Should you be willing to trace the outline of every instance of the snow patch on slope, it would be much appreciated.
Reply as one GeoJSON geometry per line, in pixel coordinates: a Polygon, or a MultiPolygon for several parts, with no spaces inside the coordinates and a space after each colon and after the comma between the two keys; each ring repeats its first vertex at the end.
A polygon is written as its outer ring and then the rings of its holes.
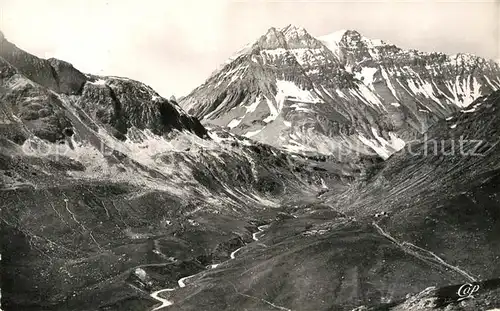
{"type": "Polygon", "coordinates": [[[270,113],[270,115],[263,120],[264,122],[268,123],[275,120],[278,116],[279,114],[279,110],[280,105],[282,108],[282,101],[281,103],[277,101],[278,105],[278,109],[277,109],[271,101],[272,100],[267,99],[266,102],[267,102],[270,113]]]}
{"type": "Polygon", "coordinates": [[[477,82],[476,78],[470,76],[465,77],[460,81],[458,75],[454,82],[446,81],[445,84],[448,89],[454,98],[451,98],[445,95],[446,97],[456,105],[463,108],[467,107],[476,99],[482,95],[480,89],[481,85],[477,82]]]}
{"type": "Polygon", "coordinates": [[[243,119],[243,116],[242,118],[234,119],[230,121],[227,125],[227,127],[231,128],[231,129],[239,125],[243,119]]]}
{"type": "Polygon", "coordinates": [[[98,80],[91,82],[93,81],[88,81],[88,83],[96,85],[102,85],[100,86],[106,85],[106,81],[103,79],[98,79],[98,80]]]}
{"type": "Polygon", "coordinates": [[[256,135],[262,131],[262,129],[261,129],[254,131],[250,131],[243,135],[243,136],[248,138],[256,135]]]}
{"type": "Polygon", "coordinates": [[[251,104],[247,106],[245,106],[246,110],[246,113],[251,113],[255,111],[260,103],[260,97],[257,97],[254,103],[251,104]]]}
{"type": "Polygon", "coordinates": [[[390,80],[389,76],[387,72],[384,68],[381,68],[381,73],[383,78],[385,79],[386,83],[392,94],[398,101],[399,99],[397,95],[396,91],[391,81],[390,80]]]}
{"type": "Polygon", "coordinates": [[[406,143],[395,134],[391,132],[388,133],[390,139],[388,140],[379,135],[377,130],[373,126],[371,130],[374,138],[370,138],[366,137],[362,134],[358,134],[358,138],[366,145],[372,149],[380,156],[384,159],[388,159],[391,154],[404,148],[406,143]]]}
{"type": "Polygon", "coordinates": [[[497,81],[492,81],[485,75],[484,77],[488,84],[495,90],[499,88],[500,88],[500,83],[495,82],[497,81]]]}
{"type": "MultiPolygon", "coordinates": [[[[277,93],[276,97],[278,102],[282,101],[286,97],[291,100],[309,102],[321,102],[321,100],[316,94],[312,94],[309,90],[304,90],[297,86],[294,82],[290,81],[282,80],[277,80],[276,83],[277,89],[277,93]]],[[[282,108],[282,105],[279,106],[282,108]]]]}
{"type": "Polygon", "coordinates": [[[294,108],[296,111],[305,112],[312,112],[312,110],[307,108],[305,104],[301,103],[295,103],[291,105],[290,108],[294,108]]]}
{"type": "Polygon", "coordinates": [[[407,84],[411,91],[415,94],[420,94],[427,98],[431,99],[435,102],[442,107],[444,107],[440,101],[436,96],[433,89],[432,85],[428,82],[421,79],[420,80],[419,82],[409,79],[408,78],[407,84]]]}
{"type": "Polygon", "coordinates": [[[338,57],[339,55],[340,48],[339,44],[347,30],[343,29],[338,31],[337,31],[330,34],[318,37],[317,39],[321,41],[332,53],[338,57]]]}
{"type": "Polygon", "coordinates": [[[361,83],[358,83],[358,87],[356,91],[356,89],[349,89],[349,92],[360,100],[369,106],[376,107],[380,107],[384,109],[385,109],[381,101],[374,92],[368,88],[365,84],[361,83]]]}
{"type": "Polygon", "coordinates": [[[356,72],[355,74],[355,78],[362,81],[365,85],[372,89],[373,89],[374,76],[375,74],[378,70],[378,68],[368,67],[362,67],[360,72],[356,72]]]}
{"type": "Polygon", "coordinates": [[[276,48],[278,49],[274,49],[270,50],[270,49],[263,50],[260,52],[261,56],[276,57],[284,55],[287,53],[287,50],[282,48],[276,48]]]}

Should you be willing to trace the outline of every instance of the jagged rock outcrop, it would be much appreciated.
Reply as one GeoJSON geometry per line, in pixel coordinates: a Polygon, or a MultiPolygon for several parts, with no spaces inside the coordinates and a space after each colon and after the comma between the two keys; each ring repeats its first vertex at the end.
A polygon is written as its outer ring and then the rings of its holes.
{"type": "Polygon", "coordinates": [[[65,114],[62,103],[56,94],[44,87],[30,80],[21,73],[9,63],[0,57],[0,101],[2,104],[0,107],[0,113],[2,117],[2,136],[5,135],[14,141],[22,143],[31,133],[43,139],[53,142],[63,139],[66,135],[71,135],[72,124],[65,114]]]}
{"type": "Polygon", "coordinates": [[[4,38],[0,41],[0,57],[18,70],[22,74],[32,81],[57,93],[70,94],[77,94],[81,89],[86,80],[86,76],[76,69],[71,64],[55,59],[48,60],[39,58],[19,48],[4,38]]]}
{"type": "Polygon", "coordinates": [[[66,94],[70,95],[81,94],[83,87],[87,80],[87,77],[82,73],[73,67],[73,65],[64,61],[59,60],[57,59],[51,58],[47,60],[51,66],[58,85],[58,93],[66,94]]]}
{"type": "Polygon", "coordinates": [[[190,131],[201,137],[205,137],[207,132],[197,119],[187,115],[178,105],[175,101],[170,101],[160,96],[148,86],[130,79],[111,77],[92,77],[84,86],[80,97],[74,99],[76,107],[81,108],[92,120],[96,120],[105,125],[114,132],[115,136],[124,138],[129,128],[134,127],[138,129],[149,129],[154,133],[160,135],[176,130],[181,131],[185,130],[190,131]]]}

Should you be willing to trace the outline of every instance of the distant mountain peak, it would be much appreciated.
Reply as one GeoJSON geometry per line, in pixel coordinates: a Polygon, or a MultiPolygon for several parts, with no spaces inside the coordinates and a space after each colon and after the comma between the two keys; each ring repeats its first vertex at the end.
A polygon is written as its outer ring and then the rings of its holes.
{"type": "Polygon", "coordinates": [[[384,158],[403,147],[406,140],[411,140],[436,122],[467,106],[480,96],[500,88],[500,68],[496,64],[469,54],[446,55],[442,53],[427,53],[414,50],[405,50],[381,40],[368,38],[355,30],[344,29],[319,37],[314,37],[301,27],[290,25],[283,28],[271,28],[255,42],[242,49],[204,83],[179,103],[183,108],[208,124],[226,127],[235,133],[294,152],[316,152],[326,154],[336,153],[347,145],[362,153],[373,150],[384,158]]]}
{"type": "Polygon", "coordinates": [[[286,36],[303,36],[309,33],[302,27],[298,27],[294,25],[290,24],[279,31],[282,33],[286,36]]]}
{"type": "Polygon", "coordinates": [[[344,29],[340,29],[342,30],[338,30],[329,34],[318,37],[319,39],[324,40],[329,40],[337,42],[340,42],[348,30],[344,29]]]}
{"type": "Polygon", "coordinates": [[[259,38],[256,44],[259,48],[264,49],[275,49],[282,48],[286,49],[291,48],[315,48],[320,46],[321,44],[302,27],[298,27],[293,25],[289,25],[283,28],[279,29],[273,27],[269,28],[265,34],[259,38]]]}
{"type": "Polygon", "coordinates": [[[329,34],[318,37],[318,39],[330,49],[334,54],[338,54],[338,51],[341,46],[345,48],[352,49],[361,49],[363,47],[370,49],[375,47],[387,45],[385,41],[378,39],[374,39],[363,36],[362,34],[355,30],[347,30],[343,29],[329,34]]]}

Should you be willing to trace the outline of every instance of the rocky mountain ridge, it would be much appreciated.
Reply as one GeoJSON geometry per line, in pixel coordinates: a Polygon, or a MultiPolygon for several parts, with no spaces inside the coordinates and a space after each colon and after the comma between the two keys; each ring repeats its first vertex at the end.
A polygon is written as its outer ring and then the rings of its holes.
{"type": "Polygon", "coordinates": [[[441,53],[426,53],[413,50],[406,51],[381,40],[371,40],[352,30],[347,30],[316,38],[312,37],[305,29],[291,26],[281,29],[271,28],[254,43],[241,50],[220,70],[211,75],[206,82],[194,90],[179,103],[185,110],[198,117],[208,126],[221,126],[233,132],[286,150],[305,153],[333,154],[339,157],[375,153],[385,158],[403,147],[405,143],[424,133],[429,126],[457,111],[465,110],[475,98],[500,88],[500,68],[498,64],[469,54],[446,55],[441,53]]]}
{"type": "Polygon", "coordinates": [[[65,114],[64,100],[74,102],[73,109],[77,110],[79,115],[90,123],[97,122],[103,125],[117,137],[125,135],[130,128],[149,129],[159,135],[167,134],[173,130],[192,132],[199,136],[206,136],[206,131],[198,120],[187,115],[176,102],[164,99],[148,86],[130,79],[115,77],[102,77],[81,73],[70,64],[56,59],[41,59],[22,50],[2,37],[0,44],[1,87],[4,91],[2,101],[10,103],[2,107],[4,117],[8,119],[11,114],[17,117],[16,121],[21,123],[30,130],[35,130],[35,135],[53,142],[74,132],[71,122],[65,114]]]}

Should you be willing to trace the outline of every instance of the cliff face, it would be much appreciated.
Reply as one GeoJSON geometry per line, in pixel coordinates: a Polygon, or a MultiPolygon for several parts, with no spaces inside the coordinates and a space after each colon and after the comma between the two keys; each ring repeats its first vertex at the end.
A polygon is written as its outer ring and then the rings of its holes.
{"type": "Polygon", "coordinates": [[[402,147],[405,143],[425,132],[431,125],[457,111],[464,109],[475,99],[500,87],[500,68],[497,63],[467,54],[447,55],[440,53],[425,53],[414,50],[404,50],[380,40],[369,39],[352,30],[340,31],[326,36],[315,38],[302,28],[290,26],[283,29],[272,28],[258,40],[238,53],[221,69],[208,78],[204,84],[194,90],[181,101],[181,106],[207,124],[225,127],[232,132],[291,151],[320,153],[351,157],[357,154],[376,153],[385,158],[402,147]]]}
{"type": "Polygon", "coordinates": [[[0,57],[14,67],[27,78],[34,82],[55,92],[66,94],[79,94],[86,80],[86,76],[75,68],[70,64],[60,60],[54,59],[42,59],[28,53],[20,49],[16,46],[8,41],[2,36],[0,39],[0,57]]]}
{"type": "Polygon", "coordinates": [[[41,138],[55,141],[75,131],[67,113],[84,113],[91,119],[85,118],[81,119],[89,126],[101,126],[124,138],[128,130],[132,127],[152,130],[155,134],[162,135],[170,133],[172,130],[192,132],[201,137],[206,136],[206,131],[197,119],[191,117],[184,112],[175,101],[170,101],[160,96],[147,85],[130,79],[114,77],[102,77],[83,74],[68,63],[57,59],[41,59],[22,50],[3,38],[0,44],[0,66],[2,66],[2,78],[0,87],[4,90],[1,95],[1,100],[6,102],[4,115],[11,114],[41,138]],[[66,128],[67,134],[62,133],[66,128]]]}
{"type": "Polygon", "coordinates": [[[477,299],[440,306],[428,287],[447,292],[447,286],[498,278],[499,239],[499,165],[500,93],[496,91],[470,102],[477,79],[485,78],[479,92],[486,93],[495,87],[495,79],[484,73],[497,68],[474,58],[466,59],[404,51],[349,31],[326,39],[312,38],[303,28],[272,29],[182,102],[184,107],[200,115],[214,128],[207,130],[172,100],[165,100],[149,87],[132,79],[82,74],[63,61],[38,59],[3,40],[0,61],[0,229],[2,304],[3,311],[150,310],[169,300],[171,310],[353,310],[477,310],[497,304],[495,288],[478,294],[477,299]],[[318,151],[321,146],[326,154],[306,155],[286,151],[318,151]],[[330,150],[347,150],[343,160],[330,150]],[[243,135],[269,142],[272,146],[254,141],[243,135]],[[279,136],[288,137],[284,146],[279,136]],[[385,162],[378,157],[391,155],[385,162]]]}

